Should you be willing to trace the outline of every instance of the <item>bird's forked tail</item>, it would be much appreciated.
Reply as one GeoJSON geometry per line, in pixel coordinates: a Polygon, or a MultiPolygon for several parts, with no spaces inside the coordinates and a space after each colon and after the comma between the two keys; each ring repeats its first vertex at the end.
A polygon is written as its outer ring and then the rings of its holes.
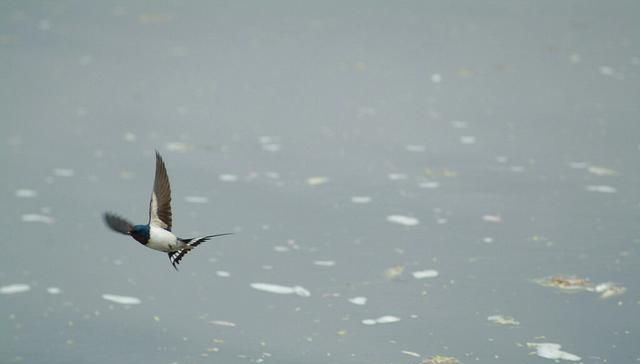
{"type": "Polygon", "coordinates": [[[203,242],[215,237],[218,237],[233,234],[231,233],[220,233],[222,234],[209,235],[195,238],[187,239],[178,238],[179,241],[185,244],[185,246],[183,249],[173,252],[169,252],[168,255],[171,263],[176,270],[178,270],[177,266],[185,255],[191,250],[203,242]]]}

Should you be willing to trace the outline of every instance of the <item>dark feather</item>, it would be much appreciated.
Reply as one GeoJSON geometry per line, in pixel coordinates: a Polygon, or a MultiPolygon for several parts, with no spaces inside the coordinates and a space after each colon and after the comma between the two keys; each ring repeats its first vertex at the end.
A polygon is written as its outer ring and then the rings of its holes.
{"type": "Polygon", "coordinates": [[[150,202],[149,223],[151,224],[165,229],[171,231],[172,226],[171,193],[170,184],[165,165],[162,158],[156,150],[156,166],[154,184],[150,202]]]}
{"type": "Polygon", "coordinates": [[[104,215],[104,219],[107,226],[113,230],[117,232],[122,234],[129,235],[131,230],[132,230],[133,226],[130,222],[114,214],[107,212],[104,215]]]}

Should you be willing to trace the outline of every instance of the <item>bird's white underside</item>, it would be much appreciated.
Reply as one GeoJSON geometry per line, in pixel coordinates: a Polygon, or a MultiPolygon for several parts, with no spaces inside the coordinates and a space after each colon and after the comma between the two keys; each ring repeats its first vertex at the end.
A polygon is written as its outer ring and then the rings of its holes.
{"type": "Polygon", "coordinates": [[[184,243],[180,242],[176,236],[171,232],[159,227],[150,224],[150,235],[149,240],[146,246],[152,249],[164,252],[171,252],[180,250],[184,247],[184,243]]]}

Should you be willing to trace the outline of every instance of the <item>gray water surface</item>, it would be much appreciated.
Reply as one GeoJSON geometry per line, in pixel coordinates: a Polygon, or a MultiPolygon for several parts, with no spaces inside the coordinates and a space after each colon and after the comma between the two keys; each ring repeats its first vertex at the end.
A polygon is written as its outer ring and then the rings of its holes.
{"type": "Polygon", "coordinates": [[[290,2],[159,2],[7,1],[0,3],[0,199],[5,211],[0,218],[4,233],[0,269],[0,363],[518,363],[634,363],[640,361],[640,227],[640,107],[640,33],[637,20],[640,4],[634,1],[290,2]],[[202,245],[184,258],[177,273],[164,255],[108,230],[101,221],[103,211],[114,211],[137,223],[146,223],[156,148],[165,158],[173,190],[174,233],[186,238],[209,233],[235,232],[202,245]]]}

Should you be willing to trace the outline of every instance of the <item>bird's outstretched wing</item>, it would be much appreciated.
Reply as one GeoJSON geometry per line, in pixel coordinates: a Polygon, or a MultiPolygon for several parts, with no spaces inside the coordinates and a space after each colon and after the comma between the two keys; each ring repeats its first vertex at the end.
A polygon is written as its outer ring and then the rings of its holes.
{"type": "Polygon", "coordinates": [[[156,150],[156,167],[154,183],[149,210],[149,224],[158,227],[171,231],[172,224],[171,199],[171,191],[168,177],[164,163],[160,155],[156,150]]]}
{"type": "Polygon", "coordinates": [[[134,226],[130,222],[112,213],[106,212],[104,215],[104,220],[108,227],[117,232],[122,234],[129,235],[131,230],[134,226]]]}

